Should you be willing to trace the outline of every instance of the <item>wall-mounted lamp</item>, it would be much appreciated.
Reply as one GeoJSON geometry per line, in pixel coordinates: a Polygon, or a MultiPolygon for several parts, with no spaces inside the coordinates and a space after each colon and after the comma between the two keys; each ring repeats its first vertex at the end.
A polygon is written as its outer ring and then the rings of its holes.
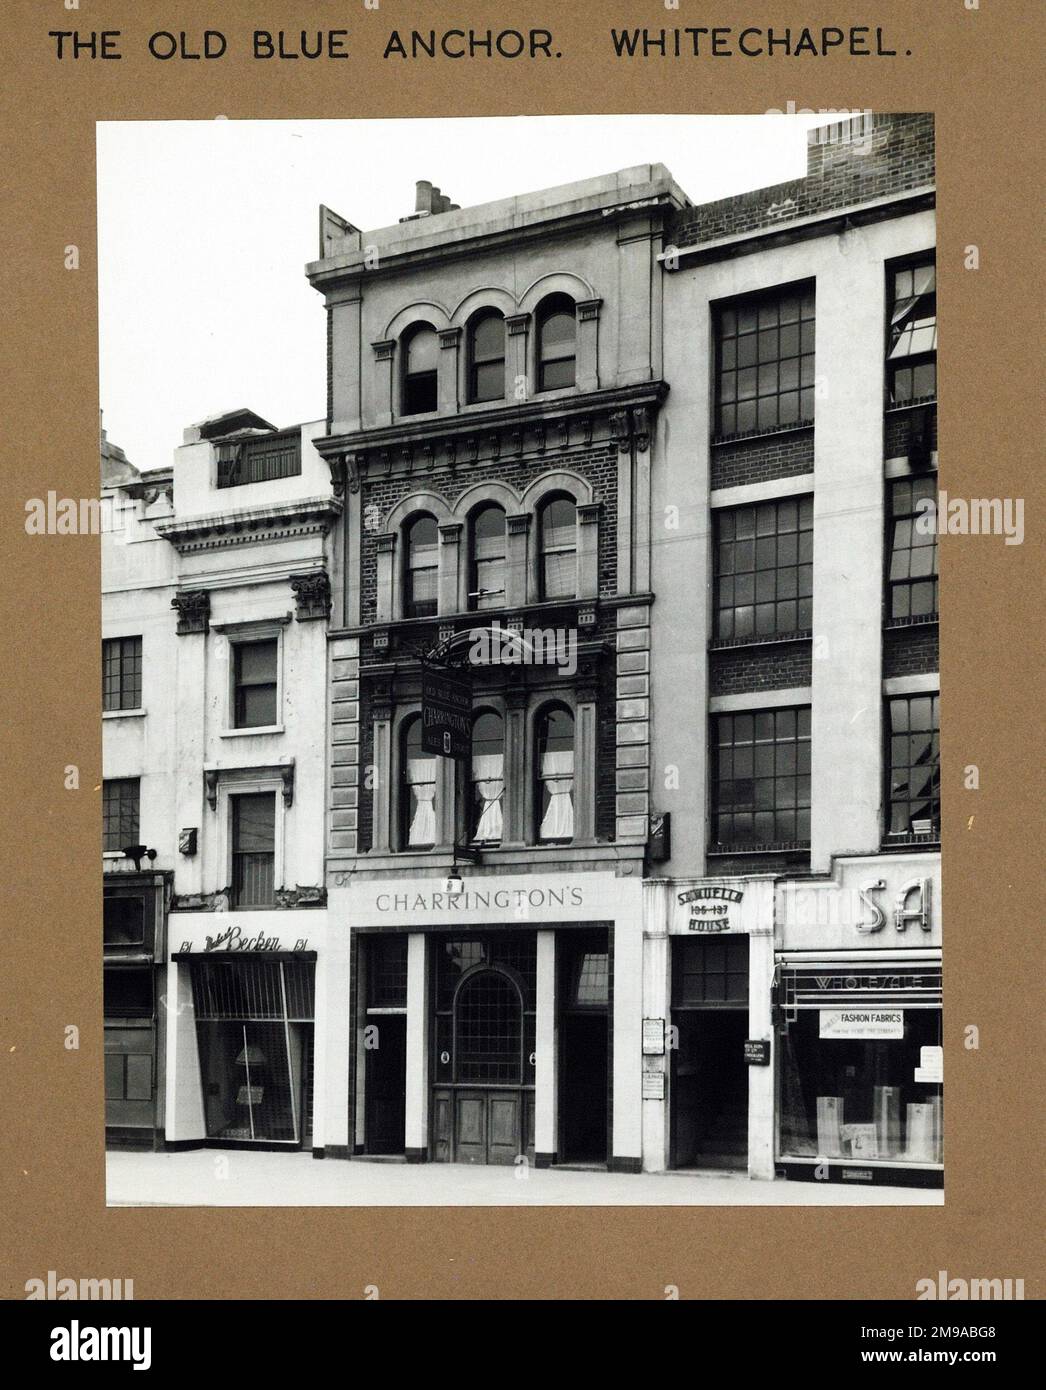
{"type": "Polygon", "coordinates": [[[140,871],[142,858],[147,858],[150,862],[155,861],[157,854],[156,849],[147,847],[143,845],[131,845],[122,847],[123,854],[134,862],[135,872],[140,871]]]}

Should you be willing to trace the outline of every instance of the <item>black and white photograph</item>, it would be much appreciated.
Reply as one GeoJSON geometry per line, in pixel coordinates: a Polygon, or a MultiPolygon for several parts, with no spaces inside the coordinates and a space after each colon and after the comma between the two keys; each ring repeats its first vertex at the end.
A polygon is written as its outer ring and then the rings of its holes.
{"type": "Polygon", "coordinates": [[[932,113],[782,111],[750,116],[546,116],[420,119],[100,121],[96,126],[101,437],[102,857],[106,1199],[110,1206],[912,1206],[944,1203],[935,144],[932,113]]]}

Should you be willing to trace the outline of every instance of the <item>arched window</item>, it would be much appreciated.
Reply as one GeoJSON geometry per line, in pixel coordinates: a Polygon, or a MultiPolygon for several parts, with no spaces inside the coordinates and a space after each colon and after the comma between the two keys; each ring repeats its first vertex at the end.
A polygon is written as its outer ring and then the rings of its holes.
{"type": "Polygon", "coordinates": [[[537,837],[540,842],[568,842],[574,837],[574,721],[571,712],[562,706],[550,706],[541,712],[536,722],[536,805],[538,825],[537,837]]]}
{"type": "Polygon", "coordinates": [[[577,508],[573,498],[562,496],[547,500],[541,507],[539,515],[540,581],[541,597],[545,599],[572,598],[577,594],[577,508]]]}
{"type": "Polygon", "coordinates": [[[568,296],[557,295],[548,297],[539,308],[537,320],[538,388],[543,391],[573,386],[575,382],[576,332],[575,306],[568,296]]]}
{"type": "Polygon", "coordinates": [[[503,830],[504,762],[504,731],[502,718],[495,711],[488,710],[477,713],[473,720],[471,752],[471,799],[469,811],[469,833],[473,842],[492,845],[501,844],[503,830]]]}
{"type": "Polygon", "coordinates": [[[413,519],[405,529],[404,582],[404,617],[433,616],[437,611],[438,543],[437,523],[431,515],[423,514],[413,519]]]}
{"type": "Polygon", "coordinates": [[[404,849],[428,849],[436,843],[435,799],[437,758],[422,749],[422,725],[420,716],[414,716],[402,726],[400,742],[399,848],[404,849]]]}
{"type": "Polygon", "coordinates": [[[454,1004],[454,1044],[455,1078],[458,1082],[519,1084],[522,1079],[522,1002],[519,990],[510,977],[497,969],[482,969],[467,977],[459,987],[454,1004]]]}
{"type": "Polygon", "coordinates": [[[436,331],[429,324],[423,323],[414,326],[405,333],[402,340],[402,415],[436,411],[437,407],[437,366],[439,347],[436,331]]]}
{"type": "Polygon", "coordinates": [[[473,320],[468,330],[468,402],[477,402],[502,400],[505,393],[505,325],[503,316],[495,309],[480,312],[473,320]]]}
{"type": "Polygon", "coordinates": [[[470,522],[470,557],[468,607],[473,610],[479,610],[503,607],[505,600],[506,519],[504,510],[495,503],[487,503],[473,512],[470,522]]]}

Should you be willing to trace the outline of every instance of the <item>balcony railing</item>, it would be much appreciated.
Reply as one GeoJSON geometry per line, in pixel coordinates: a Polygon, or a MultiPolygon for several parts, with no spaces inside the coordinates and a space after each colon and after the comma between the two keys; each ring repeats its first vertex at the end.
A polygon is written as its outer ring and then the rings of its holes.
{"type": "Polygon", "coordinates": [[[280,478],[300,475],[302,470],[301,437],[298,431],[277,435],[268,435],[225,442],[217,444],[217,488],[224,488],[271,481],[280,478]]]}

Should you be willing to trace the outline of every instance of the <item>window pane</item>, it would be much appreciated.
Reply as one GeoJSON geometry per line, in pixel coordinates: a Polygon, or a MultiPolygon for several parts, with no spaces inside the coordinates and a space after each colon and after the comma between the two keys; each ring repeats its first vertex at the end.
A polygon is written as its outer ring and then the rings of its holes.
{"type": "Polygon", "coordinates": [[[152,1096],[152,1056],[145,1054],[129,1054],[126,1058],[125,1098],[129,1100],[150,1100],[152,1096]]]}
{"type": "Polygon", "coordinates": [[[544,320],[541,331],[541,347],[543,355],[554,356],[562,356],[573,348],[575,334],[575,318],[573,314],[565,312],[555,312],[544,320]]]}
{"type": "Polygon", "coordinates": [[[261,793],[231,797],[233,809],[233,838],[234,850],[238,852],[273,852],[275,840],[275,793],[261,793]]]}
{"type": "Polygon", "coordinates": [[[478,363],[495,359],[503,359],[504,355],[505,330],[504,321],[500,315],[486,315],[475,324],[472,343],[473,361],[478,363]]]}
{"type": "Polygon", "coordinates": [[[239,684],[264,684],[276,681],[277,667],[277,642],[273,640],[257,643],[241,644],[236,647],[239,684]]]}
{"type": "Polygon", "coordinates": [[[413,332],[408,340],[406,355],[406,374],[411,375],[424,372],[436,372],[439,352],[437,335],[433,329],[425,327],[413,332]]]}
{"type": "Polygon", "coordinates": [[[546,362],[541,365],[541,389],[546,390],[565,388],[573,385],[575,378],[575,366],[573,358],[568,358],[563,360],[546,362]]]}
{"type": "Polygon", "coordinates": [[[495,362],[477,364],[474,368],[473,399],[478,402],[503,399],[505,384],[504,361],[493,361],[495,362]]]}
{"type": "Polygon", "coordinates": [[[108,779],[103,782],[103,851],[119,851],[128,846],[139,844],[139,779],[108,779]]]}

